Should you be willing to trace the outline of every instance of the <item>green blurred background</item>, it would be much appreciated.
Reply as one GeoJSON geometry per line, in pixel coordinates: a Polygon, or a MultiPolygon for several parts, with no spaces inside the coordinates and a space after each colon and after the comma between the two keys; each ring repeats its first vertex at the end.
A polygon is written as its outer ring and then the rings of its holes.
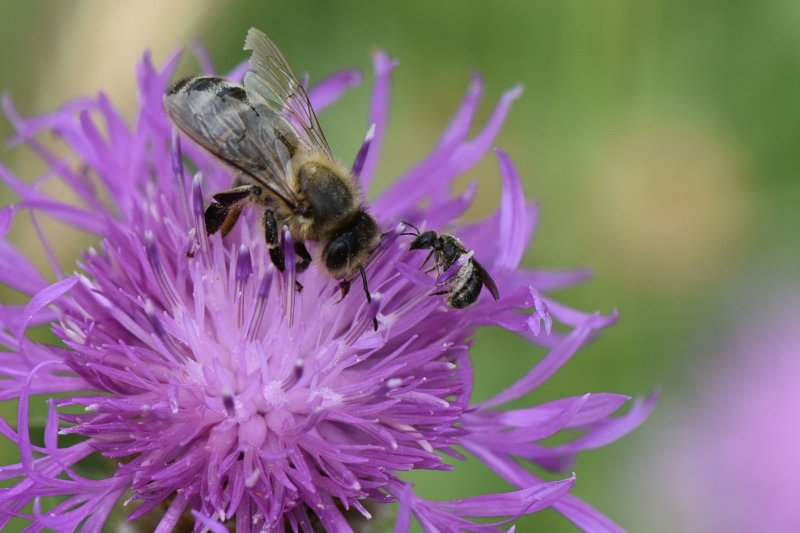
{"type": "MultiPolygon", "coordinates": [[[[463,95],[472,69],[486,78],[486,96],[478,124],[504,89],[521,81],[526,87],[497,142],[518,164],[529,197],[543,200],[539,229],[524,264],[534,267],[591,266],[597,273],[591,282],[557,296],[581,309],[620,310],[621,320],[531,397],[531,401],[604,390],[639,395],[661,388],[659,407],[642,429],[609,447],[583,454],[575,467],[578,477],[574,492],[630,530],[686,530],[653,489],[660,481],[649,476],[647,458],[657,457],[660,439],[698,386],[695,376],[711,365],[718,337],[726,334],[726,318],[761,294],[780,291],[779,280],[795,275],[799,251],[795,238],[800,223],[798,167],[800,52],[800,3],[795,0],[629,0],[366,2],[352,0],[273,2],[40,0],[0,2],[0,89],[9,91],[24,114],[50,111],[68,98],[104,89],[132,115],[135,104],[133,65],[145,48],[152,49],[157,63],[178,47],[202,40],[223,72],[245,58],[241,45],[247,28],[254,25],[272,35],[298,70],[312,72],[312,81],[341,68],[355,65],[370,74],[370,52],[380,46],[401,62],[394,75],[391,123],[377,181],[379,190],[430,149],[463,95]]],[[[484,398],[527,370],[542,354],[509,335],[482,330],[475,349],[477,399],[484,398]]],[[[348,161],[364,134],[371,78],[320,117],[335,152],[348,161]]],[[[509,487],[479,467],[468,466],[453,473],[414,476],[424,497],[459,498],[509,487]]],[[[479,200],[469,216],[482,216],[494,209],[499,197],[498,172],[491,156],[468,175],[480,179],[479,200]]],[[[547,512],[520,521],[518,531],[571,531],[575,528],[555,513],[547,512]]],[[[29,178],[41,170],[27,153],[3,150],[2,162],[29,178]]],[[[59,254],[68,262],[86,242],[77,237],[59,242],[59,254]]],[[[25,230],[16,228],[14,240],[28,243],[25,230]]],[[[187,74],[197,68],[188,58],[181,65],[187,74]]],[[[11,127],[2,120],[0,134],[7,139],[11,127]]],[[[38,244],[29,253],[41,257],[38,244]]]]}

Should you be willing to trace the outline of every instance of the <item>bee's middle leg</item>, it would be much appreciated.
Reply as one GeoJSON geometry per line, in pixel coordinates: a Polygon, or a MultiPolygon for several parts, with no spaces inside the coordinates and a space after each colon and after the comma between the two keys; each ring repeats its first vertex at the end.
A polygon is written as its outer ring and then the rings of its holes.
{"type": "MultiPolygon", "coordinates": [[[[431,250],[428,254],[423,262],[420,267],[420,270],[424,270],[433,256],[435,251],[431,250]]],[[[431,270],[424,271],[427,273],[431,272],[434,269],[429,269],[431,270]]]]}
{"type": "Polygon", "coordinates": [[[264,211],[264,224],[266,243],[269,250],[269,254],[272,261],[276,268],[281,272],[285,272],[285,258],[283,250],[280,246],[280,234],[278,225],[273,211],[269,209],[264,211]]]}
{"type": "Polygon", "coordinates": [[[296,254],[300,259],[296,265],[296,272],[301,273],[305,271],[311,263],[312,259],[310,254],[305,246],[304,242],[300,241],[294,241],[294,250],[296,254]]]}

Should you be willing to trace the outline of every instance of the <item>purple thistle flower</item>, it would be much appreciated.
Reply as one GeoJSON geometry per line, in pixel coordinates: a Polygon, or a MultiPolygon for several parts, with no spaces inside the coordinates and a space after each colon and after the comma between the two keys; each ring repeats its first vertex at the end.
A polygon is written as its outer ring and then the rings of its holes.
{"type": "MultiPolygon", "coordinates": [[[[368,268],[373,303],[356,291],[339,302],[337,283],[315,265],[302,275],[303,292],[296,292],[293,249],[286,245],[287,271],[282,275],[273,268],[252,209],[226,238],[206,235],[202,214],[209,194],[229,186],[233,177],[202,149],[175,136],[161,104],[178,56],[157,72],[146,54],[137,71],[141,107],[135,125],[128,126],[104,95],[70,102],[55,114],[23,119],[6,97],[2,105],[18,133],[13,141],[29,145],[51,168],[31,185],[0,166],[0,177],[20,199],[0,212],[0,282],[31,297],[26,306],[0,306],[1,399],[19,399],[17,429],[0,420],[0,433],[19,447],[21,462],[0,468],[0,526],[16,516],[29,520],[31,529],[100,531],[116,504],[130,505],[129,521],[155,511],[158,531],[170,531],[188,517],[197,529],[252,531],[309,530],[317,524],[330,532],[350,530],[354,512],[366,518],[382,503],[399,502],[396,531],[407,531],[413,514],[427,531],[494,530],[520,516],[552,506],[586,531],[618,531],[612,521],[568,493],[576,478],[545,482],[516,461],[522,459],[548,470],[568,470],[577,452],[608,444],[642,423],[654,400],[636,401],[624,416],[610,417],[630,399],[620,394],[587,394],[514,411],[497,409],[537,388],[615,317],[570,310],[542,294],[586,279],[586,271],[543,272],[518,267],[535,226],[537,205],[526,203],[517,173],[508,155],[496,149],[503,185],[500,209],[485,220],[467,225],[458,219],[474,197],[474,185],[459,197],[451,198],[451,182],[488,152],[520,88],[505,93],[478,134],[467,138],[482,92],[481,78],[474,76],[466,97],[435,149],[371,204],[386,237],[368,268]],[[463,310],[448,309],[434,291],[435,277],[418,270],[425,254],[410,253],[400,220],[457,234],[495,278],[501,294],[499,302],[484,293],[475,305],[463,310]],[[550,351],[520,380],[481,404],[471,404],[472,369],[468,352],[473,332],[483,324],[504,327],[550,351]],[[4,236],[20,212],[46,215],[98,237],[98,246],[85,251],[74,275],[64,275],[41,231],[56,282],[51,284],[4,236]],[[426,501],[398,474],[414,469],[448,470],[440,455],[464,458],[457,448],[468,451],[518,489],[453,501],[426,501]],[[39,394],[48,398],[43,442],[31,441],[28,409],[39,394]],[[62,160],[36,139],[44,132],[54,132],[80,161],[76,166],[62,160]],[[81,198],[78,206],[42,193],[42,182],[58,178],[81,198]],[[98,454],[114,465],[106,478],[80,476],[81,462],[98,454]],[[49,324],[59,342],[38,342],[25,337],[29,327],[49,324]],[[551,447],[539,442],[563,430],[578,430],[580,437],[551,447]],[[471,517],[496,517],[491,524],[472,523],[471,517]],[[371,317],[378,316],[379,331],[372,330],[371,317]],[[192,179],[185,162],[199,171],[192,179]]],[[[377,52],[369,134],[353,165],[365,191],[374,175],[387,125],[390,75],[396,63],[377,52]]],[[[329,77],[308,92],[318,112],[361,79],[357,72],[347,71],[329,77]]],[[[245,70],[238,68],[229,77],[240,80],[245,70]]]]}

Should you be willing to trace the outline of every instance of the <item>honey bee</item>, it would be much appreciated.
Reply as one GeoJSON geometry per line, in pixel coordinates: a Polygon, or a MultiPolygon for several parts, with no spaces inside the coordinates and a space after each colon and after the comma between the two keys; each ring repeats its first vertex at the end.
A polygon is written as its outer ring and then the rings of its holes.
{"type": "Polygon", "coordinates": [[[214,201],[205,210],[206,229],[210,235],[220,230],[224,237],[234,226],[245,204],[255,204],[264,208],[263,227],[271,260],[278,270],[285,271],[285,256],[280,244],[280,227],[289,227],[298,261],[296,271],[303,272],[313,260],[303,241],[319,242],[319,261],[333,278],[339,280],[342,296],[346,295],[356,273],[360,274],[367,300],[371,301],[364,268],[382,238],[378,224],[362,203],[362,193],[352,173],[336,160],[324,136],[304,88],[283,54],[267,35],[252,27],[246,37],[244,49],[251,50],[250,67],[242,85],[218,77],[200,76],[183,79],[170,87],[164,97],[166,111],[176,126],[201,146],[237,172],[232,188],[212,195],[214,201]]]}
{"type": "MultiPolygon", "coordinates": [[[[466,259],[453,276],[441,284],[445,288],[431,295],[447,295],[445,303],[449,308],[462,309],[476,302],[484,285],[487,288],[495,300],[499,300],[499,292],[494,281],[485,269],[473,256],[466,259]]],[[[433,265],[430,270],[436,270],[438,274],[445,272],[469,252],[460,240],[453,235],[428,231],[421,233],[417,227],[407,222],[402,222],[416,231],[402,234],[416,236],[410,246],[410,250],[431,249],[423,264],[423,269],[433,257],[433,265]]]]}

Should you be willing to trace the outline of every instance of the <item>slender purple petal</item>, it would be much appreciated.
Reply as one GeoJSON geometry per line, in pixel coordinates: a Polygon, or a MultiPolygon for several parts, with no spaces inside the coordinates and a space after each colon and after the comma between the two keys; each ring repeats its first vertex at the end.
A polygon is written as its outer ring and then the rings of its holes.
{"type": "Polygon", "coordinates": [[[191,45],[191,50],[198,62],[202,73],[208,75],[215,75],[215,69],[213,64],[213,60],[207,47],[199,42],[193,42],[191,45]]]}
{"type": "Polygon", "coordinates": [[[368,129],[363,142],[354,159],[352,167],[352,174],[357,179],[360,177],[364,164],[369,153],[369,149],[374,138],[375,134],[375,124],[372,124],[368,129]]]}
{"type": "MultiPolygon", "coordinates": [[[[376,210],[387,218],[394,217],[403,218],[426,197],[432,197],[434,205],[445,200],[449,197],[452,180],[475,165],[485,154],[491,146],[505,119],[512,103],[521,93],[521,87],[515,87],[504,94],[483,129],[472,140],[459,142],[455,146],[437,147],[428,157],[413,168],[392,185],[376,202],[376,210]],[[429,178],[436,175],[436,179],[429,178]]],[[[452,125],[447,132],[464,129],[452,125]]],[[[461,111],[455,118],[456,123],[461,120],[461,111]]]]}
{"type": "Polygon", "coordinates": [[[6,242],[0,241],[0,282],[16,290],[26,294],[31,295],[36,293],[44,288],[46,284],[45,280],[30,262],[17,250],[6,242]]]}
{"type": "Polygon", "coordinates": [[[11,226],[12,221],[15,209],[14,205],[10,205],[1,209],[0,210],[0,239],[4,239],[7,233],[11,226]]]}
{"type": "Polygon", "coordinates": [[[576,525],[577,527],[586,532],[597,533],[623,533],[625,530],[619,526],[609,518],[575,496],[567,495],[553,505],[553,508],[562,514],[576,525]]]}
{"type": "Polygon", "coordinates": [[[461,142],[467,137],[483,93],[483,81],[479,73],[473,73],[470,82],[466,95],[459,109],[451,121],[448,127],[441,137],[436,148],[450,148],[456,144],[461,142]]]}
{"type": "MultiPolygon", "coordinates": [[[[566,517],[584,531],[591,532],[612,533],[618,533],[624,530],[615,524],[608,518],[577,498],[568,494],[553,503],[551,507],[566,517]]],[[[513,461],[510,457],[495,455],[478,446],[468,446],[469,450],[478,456],[503,478],[517,486],[530,486],[542,482],[539,478],[513,461]]]]}
{"type": "Polygon", "coordinates": [[[411,525],[412,503],[413,494],[411,490],[411,486],[404,484],[401,489],[395,493],[399,502],[395,524],[394,533],[404,533],[408,531],[411,525]]]}
{"type": "Polygon", "coordinates": [[[529,285],[535,287],[541,291],[555,291],[582,283],[590,279],[593,273],[590,269],[580,269],[553,271],[517,269],[506,276],[514,285],[529,285]]]}
{"type": "Polygon", "coordinates": [[[514,400],[530,392],[546,381],[550,377],[586,343],[592,331],[588,326],[574,330],[541,361],[524,376],[500,393],[480,403],[482,408],[494,407],[514,400]]]}
{"type": "Polygon", "coordinates": [[[518,266],[527,245],[528,236],[525,228],[529,227],[526,210],[525,199],[520,178],[510,158],[502,150],[496,149],[503,184],[500,213],[499,255],[495,258],[494,267],[500,270],[512,270],[518,266]]]}
{"type": "MultiPolygon", "coordinates": [[[[614,412],[631,398],[622,394],[596,393],[590,395],[567,427],[573,428],[580,427],[606,417],[614,412]]],[[[542,404],[533,408],[510,410],[496,413],[497,423],[509,426],[521,427],[526,425],[535,424],[550,417],[555,412],[562,410],[564,405],[578,398],[565,398],[542,404]]]]}
{"type": "Polygon", "coordinates": [[[243,61],[228,73],[227,72],[226,78],[239,83],[242,83],[245,75],[249,70],[250,66],[248,61],[243,61]]]}
{"type": "Polygon", "coordinates": [[[76,276],[71,276],[45,288],[33,295],[30,301],[22,312],[16,334],[19,338],[24,334],[30,322],[36,314],[52,303],[71,289],[77,283],[79,278],[76,276]]]}
{"type": "Polygon", "coordinates": [[[640,425],[647,419],[654,408],[658,396],[654,394],[644,400],[636,399],[627,414],[620,417],[603,419],[590,426],[587,433],[571,442],[563,445],[548,448],[543,452],[538,457],[553,457],[573,454],[585,450],[598,448],[612,443],[624,436],[640,425]]]}
{"type": "Polygon", "coordinates": [[[547,438],[568,426],[585,404],[590,395],[586,394],[567,403],[559,410],[551,413],[547,417],[527,423],[507,431],[498,431],[498,426],[486,428],[485,430],[474,429],[470,438],[483,445],[490,445],[500,443],[505,445],[512,444],[530,442],[547,438]]]}
{"type": "Polygon", "coordinates": [[[375,78],[368,119],[368,123],[375,126],[375,135],[360,174],[360,181],[362,190],[368,193],[373,176],[377,167],[388,123],[390,86],[390,78],[392,70],[397,66],[397,62],[393,60],[384,51],[379,51],[374,54],[373,59],[375,78]]]}
{"type": "Polygon", "coordinates": [[[341,71],[322,80],[308,91],[308,96],[314,110],[318,113],[322,110],[338,101],[343,95],[347,91],[351,88],[359,85],[362,80],[362,74],[357,70],[351,69],[341,71]]]}
{"type": "Polygon", "coordinates": [[[512,515],[519,516],[540,510],[549,506],[554,502],[562,498],[573,485],[575,481],[574,476],[564,480],[542,483],[516,492],[486,495],[447,502],[435,502],[434,506],[441,510],[463,516],[482,517],[491,517],[505,515],[512,515]]]}

